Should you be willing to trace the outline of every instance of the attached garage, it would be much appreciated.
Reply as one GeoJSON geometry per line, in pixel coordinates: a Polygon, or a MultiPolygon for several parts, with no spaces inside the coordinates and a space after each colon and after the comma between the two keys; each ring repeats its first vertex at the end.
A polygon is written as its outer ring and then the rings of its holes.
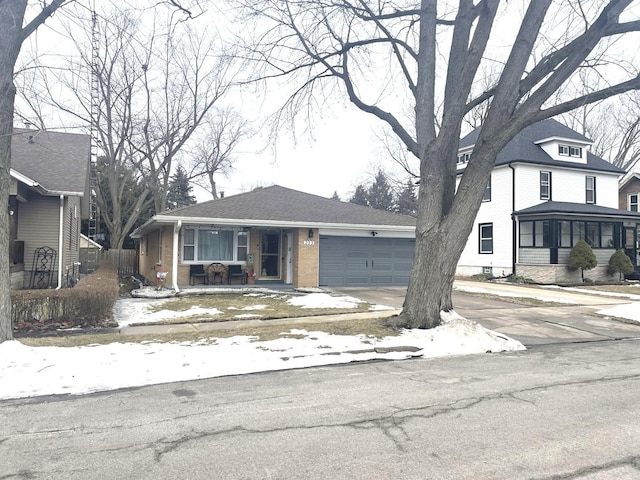
{"type": "Polygon", "coordinates": [[[415,239],[405,238],[359,237],[335,236],[325,236],[321,235],[319,245],[319,285],[324,286],[403,286],[408,284],[414,257],[415,239]]]}

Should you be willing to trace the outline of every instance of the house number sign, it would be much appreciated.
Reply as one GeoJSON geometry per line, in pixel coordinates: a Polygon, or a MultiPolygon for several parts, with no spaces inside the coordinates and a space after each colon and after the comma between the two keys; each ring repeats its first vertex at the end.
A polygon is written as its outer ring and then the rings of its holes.
{"type": "Polygon", "coordinates": [[[315,245],[315,241],[313,240],[304,240],[303,243],[305,245],[315,245]]]}

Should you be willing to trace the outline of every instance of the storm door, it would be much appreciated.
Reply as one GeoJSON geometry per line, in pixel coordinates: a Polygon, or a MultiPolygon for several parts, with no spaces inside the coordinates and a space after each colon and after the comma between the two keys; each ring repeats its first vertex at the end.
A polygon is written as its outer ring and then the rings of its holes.
{"type": "Polygon", "coordinates": [[[280,279],[280,257],[281,235],[281,231],[263,231],[261,234],[261,261],[260,278],[265,278],[280,279]]]}

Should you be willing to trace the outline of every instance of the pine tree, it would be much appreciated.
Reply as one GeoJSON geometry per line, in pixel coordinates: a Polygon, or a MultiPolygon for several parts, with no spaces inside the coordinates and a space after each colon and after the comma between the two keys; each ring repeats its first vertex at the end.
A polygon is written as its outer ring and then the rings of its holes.
{"type": "Polygon", "coordinates": [[[576,270],[580,267],[582,280],[584,283],[584,270],[588,270],[594,268],[597,264],[597,260],[590,245],[583,240],[580,240],[572,249],[570,253],[568,268],[572,270],[576,270]]]}
{"type": "Polygon", "coordinates": [[[399,193],[396,202],[396,212],[402,214],[413,216],[417,216],[417,199],[413,182],[410,180],[408,180],[403,189],[399,193]]]}
{"type": "Polygon", "coordinates": [[[196,203],[195,196],[191,195],[192,187],[189,182],[186,172],[182,166],[178,166],[175,173],[171,178],[167,195],[167,205],[168,209],[173,209],[194,204],[196,203]]]}
{"type": "Polygon", "coordinates": [[[394,211],[394,195],[390,184],[385,173],[380,169],[376,175],[374,183],[370,187],[368,191],[368,200],[371,207],[382,210],[390,211],[394,211]]]}
{"type": "Polygon", "coordinates": [[[352,203],[365,206],[370,206],[369,204],[367,191],[363,185],[359,184],[356,188],[354,193],[349,202],[352,203]]]}
{"type": "Polygon", "coordinates": [[[628,274],[634,271],[634,267],[632,263],[630,258],[625,254],[623,250],[619,249],[610,257],[608,270],[610,274],[619,273],[619,280],[622,281],[623,279],[623,275],[628,274]]]}

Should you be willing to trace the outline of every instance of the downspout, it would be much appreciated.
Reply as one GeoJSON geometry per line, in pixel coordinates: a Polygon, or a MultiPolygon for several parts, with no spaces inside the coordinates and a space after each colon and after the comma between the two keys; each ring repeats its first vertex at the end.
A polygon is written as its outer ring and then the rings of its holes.
{"type": "Polygon", "coordinates": [[[515,169],[512,163],[507,164],[512,171],[512,215],[511,213],[512,221],[512,277],[516,276],[517,250],[517,221],[515,217],[514,218],[516,196],[515,187],[515,169]]]}
{"type": "Polygon", "coordinates": [[[59,220],[59,231],[58,254],[58,280],[56,290],[60,289],[62,287],[63,269],[63,251],[64,237],[63,239],[64,231],[64,195],[60,194],[59,220]]]}
{"type": "Polygon", "coordinates": [[[178,274],[178,256],[179,236],[180,228],[181,230],[182,220],[177,220],[177,222],[174,226],[173,242],[172,263],[172,287],[177,294],[180,291],[177,280],[178,274]]]}

